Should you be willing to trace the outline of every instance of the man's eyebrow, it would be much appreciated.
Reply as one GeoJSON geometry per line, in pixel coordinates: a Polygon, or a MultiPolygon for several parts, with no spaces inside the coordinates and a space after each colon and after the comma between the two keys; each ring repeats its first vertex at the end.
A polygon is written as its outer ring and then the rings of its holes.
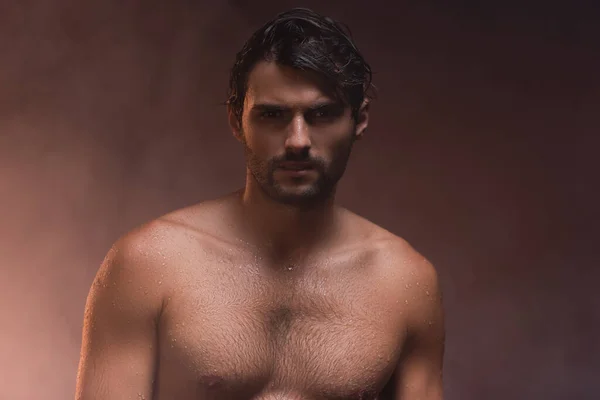
{"type": "Polygon", "coordinates": [[[321,101],[314,104],[309,107],[309,110],[314,111],[319,110],[325,108],[330,108],[334,107],[335,108],[340,108],[344,106],[339,102],[330,100],[324,100],[326,101],[321,101]]]}
{"type": "MultiPolygon", "coordinates": [[[[290,107],[283,105],[275,103],[256,103],[250,108],[254,111],[282,111],[289,110],[290,107]]],[[[339,107],[343,106],[338,102],[329,100],[323,100],[325,101],[320,101],[313,104],[308,107],[308,111],[313,111],[329,107],[339,107]]]]}
{"type": "Polygon", "coordinates": [[[282,111],[288,108],[284,106],[279,104],[271,103],[258,103],[253,105],[251,109],[254,111],[282,111]]]}

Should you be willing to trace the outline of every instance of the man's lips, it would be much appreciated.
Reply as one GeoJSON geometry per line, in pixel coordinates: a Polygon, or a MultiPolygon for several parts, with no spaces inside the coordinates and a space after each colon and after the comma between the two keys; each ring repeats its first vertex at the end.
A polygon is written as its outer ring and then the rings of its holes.
{"type": "Polygon", "coordinates": [[[313,169],[313,165],[311,163],[303,162],[286,162],[279,164],[279,168],[286,170],[297,171],[299,171],[313,169]]]}

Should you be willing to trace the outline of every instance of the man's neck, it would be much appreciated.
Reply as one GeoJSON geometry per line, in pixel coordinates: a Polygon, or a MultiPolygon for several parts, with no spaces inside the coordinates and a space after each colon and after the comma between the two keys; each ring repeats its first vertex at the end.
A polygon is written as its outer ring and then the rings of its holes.
{"type": "Polygon", "coordinates": [[[333,195],[323,201],[314,203],[307,207],[284,204],[276,201],[263,192],[256,182],[247,182],[245,188],[239,192],[241,208],[246,229],[260,249],[265,251],[264,256],[277,260],[286,259],[302,259],[311,251],[319,248],[334,235],[338,221],[333,195]]]}

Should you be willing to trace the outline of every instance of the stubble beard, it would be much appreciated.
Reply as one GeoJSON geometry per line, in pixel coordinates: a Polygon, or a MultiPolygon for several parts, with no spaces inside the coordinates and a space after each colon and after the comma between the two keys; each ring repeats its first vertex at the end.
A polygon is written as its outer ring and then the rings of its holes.
{"type": "Polygon", "coordinates": [[[311,159],[318,176],[316,180],[308,184],[303,184],[303,189],[293,188],[289,190],[275,179],[275,172],[279,163],[287,159],[286,157],[264,160],[258,157],[247,144],[245,140],[243,142],[247,168],[259,187],[268,197],[277,202],[286,205],[303,208],[308,208],[327,201],[334,193],[338,182],[345,172],[354,141],[353,139],[339,147],[334,153],[333,161],[328,165],[321,159],[311,159]]]}

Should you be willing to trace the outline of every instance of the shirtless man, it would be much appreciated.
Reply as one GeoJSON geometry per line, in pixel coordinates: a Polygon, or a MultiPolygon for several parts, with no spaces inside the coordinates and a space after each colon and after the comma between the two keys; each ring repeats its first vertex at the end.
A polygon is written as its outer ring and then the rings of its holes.
{"type": "Polygon", "coordinates": [[[156,399],[161,400],[242,399],[246,400],[369,399],[442,400],[443,315],[436,273],[431,264],[400,238],[333,203],[336,184],[342,176],[354,142],[363,136],[368,124],[370,68],[338,23],[307,10],[295,9],[278,16],[253,35],[242,49],[232,70],[228,106],[229,120],[234,136],[244,145],[247,162],[246,184],[243,189],[219,199],[178,210],[138,228],[119,239],[107,255],[90,290],[86,307],[76,400],[156,399]]]}

